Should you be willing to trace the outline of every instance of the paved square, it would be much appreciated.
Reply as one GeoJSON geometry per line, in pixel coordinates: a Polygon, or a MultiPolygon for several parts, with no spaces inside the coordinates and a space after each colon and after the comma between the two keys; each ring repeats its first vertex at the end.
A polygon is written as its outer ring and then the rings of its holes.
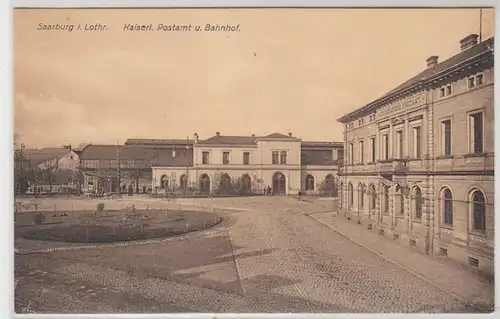
{"type": "MultiPolygon", "coordinates": [[[[493,296],[493,287],[474,278],[465,272],[460,272],[464,284],[440,285],[450,289],[441,289],[439,282],[433,284],[422,275],[410,271],[359,245],[310,216],[323,215],[336,209],[331,200],[299,200],[287,197],[262,197],[258,198],[238,198],[183,200],[172,201],[137,198],[106,202],[107,207],[129,205],[156,207],[196,206],[219,212],[225,221],[214,229],[151,243],[116,247],[108,245],[97,248],[67,249],[44,253],[35,251],[52,247],[53,243],[40,243],[17,240],[16,247],[24,253],[16,255],[16,312],[58,313],[195,312],[475,312],[488,310],[493,304],[477,305],[477,300],[466,288],[466,282],[475,284],[493,296]]],[[[96,200],[46,200],[41,206],[79,209],[95,206],[96,200]]],[[[433,266],[435,271],[447,271],[447,265],[426,265],[427,255],[414,257],[420,268],[433,266]]]]}

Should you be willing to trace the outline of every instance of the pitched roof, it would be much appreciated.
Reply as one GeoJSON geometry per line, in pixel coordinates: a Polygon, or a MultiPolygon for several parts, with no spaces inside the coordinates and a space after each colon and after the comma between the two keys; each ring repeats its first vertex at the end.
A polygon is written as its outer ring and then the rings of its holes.
{"type": "Polygon", "coordinates": [[[286,135],[279,133],[275,133],[277,132],[270,134],[264,137],[264,138],[283,139],[290,139],[297,140],[297,138],[287,135],[286,135]]]}
{"type": "Polygon", "coordinates": [[[56,159],[60,159],[70,152],[70,149],[66,148],[45,148],[41,149],[27,149],[23,151],[23,156],[26,160],[30,161],[31,165],[38,165],[42,163],[56,159]]]}
{"type": "Polygon", "coordinates": [[[185,146],[186,144],[189,145],[193,145],[195,141],[188,139],[184,140],[180,139],[128,139],[125,143],[125,145],[162,145],[170,146],[175,145],[175,146],[180,145],[185,146]]]}
{"type": "Polygon", "coordinates": [[[80,156],[80,160],[116,160],[119,155],[120,160],[150,160],[152,165],[163,166],[191,166],[193,162],[193,156],[192,149],[188,150],[180,148],[176,152],[176,156],[173,158],[173,151],[170,149],[157,148],[144,146],[128,145],[88,145],[82,152],[80,156]]]}
{"type": "Polygon", "coordinates": [[[417,84],[422,83],[453,67],[461,64],[483,53],[487,52],[494,43],[494,38],[492,37],[469,48],[451,57],[444,61],[426,69],[385,94],[381,97],[367,104],[367,105],[357,109],[345,115],[338,119],[339,123],[343,121],[347,118],[366,109],[370,108],[374,104],[383,100],[397,93],[399,93],[417,84]]]}
{"type": "Polygon", "coordinates": [[[181,150],[176,150],[174,158],[172,150],[158,152],[157,158],[154,163],[155,166],[172,167],[189,167],[193,165],[193,149],[185,150],[187,149],[181,150]]]}
{"type": "Polygon", "coordinates": [[[301,161],[302,165],[338,165],[338,160],[334,160],[332,155],[333,155],[331,151],[326,150],[322,149],[324,150],[305,150],[301,152],[301,161]]]}
{"type": "Polygon", "coordinates": [[[304,147],[315,147],[330,148],[334,148],[343,147],[343,142],[338,142],[318,141],[302,141],[301,146],[304,147]]]}
{"type": "Polygon", "coordinates": [[[256,141],[258,137],[252,136],[229,136],[215,135],[205,140],[199,141],[198,144],[205,145],[256,145],[256,141]]]}

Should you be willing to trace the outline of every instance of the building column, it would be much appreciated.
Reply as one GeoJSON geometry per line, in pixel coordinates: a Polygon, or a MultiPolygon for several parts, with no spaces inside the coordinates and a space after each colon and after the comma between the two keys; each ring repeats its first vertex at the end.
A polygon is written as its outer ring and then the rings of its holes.
{"type": "Polygon", "coordinates": [[[403,157],[409,157],[410,152],[409,151],[409,138],[410,134],[409,127],[409,115],[407,114],[405,118],[404,129],[404,133],[403,131],[404,137],[404,144],[403,157]]]}

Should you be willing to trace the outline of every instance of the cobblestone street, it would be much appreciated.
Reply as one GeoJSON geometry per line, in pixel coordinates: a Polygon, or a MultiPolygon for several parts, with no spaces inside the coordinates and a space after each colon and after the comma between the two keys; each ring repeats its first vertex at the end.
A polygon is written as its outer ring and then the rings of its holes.
{"type": "MultiPolygon", "coordinates": [[[[47,248],[51,244],[21,241],[16,242],[16,248],[25,253],[16,255],[16,311],[25,313],[34,312],[50,313],[141,312],[406,312],[476,312],[493,308],[493,285],[483,282],[464,271],[407,250],[385,246],[392,254],[383,251],[384,245],[365,247],[358,244],[365,238],[373,242],[372,237],[360,237],[361,228],[336,222],[331,213],[335,208],[331,200],[300,201],[286,197],[263,197],[259,198],[238,198],[165,201],[136,198],[135,206],[168,207],[196,205],[219,211],[225,220],[222,224],[210,230],[146,244],[116,247],[109,245],[96,248],[68,249],[42,253],[28,253],[47,248]]],[[[57,206],[72,205],[87,205],[83,201],[78,203],[67,200],[58,202],[57,206]]]]}

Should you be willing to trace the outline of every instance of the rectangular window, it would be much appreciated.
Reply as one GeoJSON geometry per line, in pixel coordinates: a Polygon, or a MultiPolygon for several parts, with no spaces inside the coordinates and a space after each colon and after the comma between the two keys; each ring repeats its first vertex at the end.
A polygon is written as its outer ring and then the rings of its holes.
{"type": "Polygon", "coordinates": [[[413,157],[416,158],[421,158],[421,129],[419,126],[413,128],[413,157]]]}
{"type": "Polygon", "coordinates": [[[279,152],[277,151],[273,151],[272,154],[272,164],[279,164],[279,152]]]}
{"type": "Polygon", "coordinates": [[[376,160],[376,145],[375,138],[371,138],[370,140],[371,146],[371,161],[373,164],[376,160]]]}
{"type": "Polygon", "coordinates": [[[469,77],[468,80],[468,88],[470,89],[475,87],[475,77],[469,77]]]}
{"type": "Polygon", "coordinates": [[[483,74],[478,74],[476,77],[476,85],[479,86],[483,84],[483,74]]]}
{"type": "Polygon", "coordinates": [[[348,156],[349,154],[349,159],[348,163],[352,165],[354,161],[354,148],[353,143],[350,143],[349,145],[348,156]]]}
{"type": "Polygon", "coordinates": [[[469,122],[470,127],[469,131],[470,139],[470,149],[472,153],[479,154],[483,152],[483,112],[472,114],[469,117],[469,122]]]}
{"type": "Polygon", "coordinates": [[[339,163],[343,163],[344,159],[344,150],[338,150],[337,153],[337,159],[341,162],[339,163]]]}
{"type": "Polygon", "coordinates": [[[359,141],[359,159],[360,163],[364,163],[364,143],[363,141],[359,141]]]}
{"type": "Polygon", "coordinates": [[[451,156],[451,137],[452,139],[451,132],[451,120],[446,120],[442,122],[442,145],[443,155],[446,156],[451,156]]]}
{"type": "Polygon", "coordinates": [[[231,153],[227,152],[223,152],[223,164],[229,164],[229,154],[231,153]]]}
{"type": "Polygon", "coordinates": [[[396,156],[398,159],[402,159],[403,157],[403,131],[397,131],[396,134],[396,156]]]}
{"type": "Polygon", "coordinates": [[[444,97],[445,95],[445,88],[440,88],[440,97],[444,97]]]}
{"type": "Polygon", "coordinates": [[[384,134],[383,137],[383,158],[384,160],[388,160],[389,158],[389,136],[388,134],[384,134]]]}
{"type": "Polygon", "coordinates": [[[451,85],[447,85],[446,90],[446,95],[451,95],[452,93],[452,87],[451,85]]]}
{"type": "Polygon", "coordinates": [[[209,164],[209,152],[202,152],[202,164],[209,164]]]}
{"type": "Polygon", "coordinates": [[[245,165],[249,165],[250,163],[250,153],[248,152],[244,152],[243,155],[243,164],[245,165]]]}
{"type": "Polygon", "coordinates": [[[285,151],[281,151],[280,156],[280,164],[287,164],[287,152],[285,151]]]}

